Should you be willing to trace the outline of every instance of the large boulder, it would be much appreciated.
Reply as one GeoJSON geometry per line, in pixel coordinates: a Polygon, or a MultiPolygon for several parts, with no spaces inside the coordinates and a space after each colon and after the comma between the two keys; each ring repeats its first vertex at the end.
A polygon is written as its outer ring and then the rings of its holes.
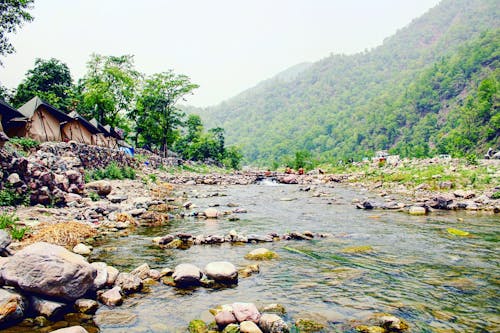
{"type": "Polygon", "coordinates": [[[174,272],[172,276],[176,285],[177,286],[182,287],[197,286],[200,284],[200,280],[202,276],[202,272],[197,266],[190,264],[180,264],[175,267],[174,272]]]}
{"type": "Polygon", "coordinates": [[[0,327],[4,326],[8,326],[22,320],[25,314],[26,310],[26,301],[20,294],[10,291],[4,289],[0,289],[0,327]]]}
{"type": "Polygon", "coordinates": [[[234,284],[238,282],[238,272],[236,268],[232,263],[228,262],[211,262],[205,266],[205,273],[207,277],[221,283],[234,284]]]}
{"type": "Polygon", "coordinates": [[[28,246],[11,257],[8,261],[3,264],[0,273],[6,285],[14,286],[24,291],[71,301],[73,301],[84,295],[93,285],[97,272],[82,256],[73,253],[60,246],[43,242],[39,242],[28,246]]]}

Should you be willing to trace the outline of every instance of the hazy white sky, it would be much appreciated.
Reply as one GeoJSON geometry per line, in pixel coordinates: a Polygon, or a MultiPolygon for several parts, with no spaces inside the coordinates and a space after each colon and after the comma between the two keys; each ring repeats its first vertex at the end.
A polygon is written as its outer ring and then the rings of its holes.
{"type": "Polygon", "coordinates": [[[21,27],[17,34],[9,36],[17,52],[2,59],[5,67],[0,68],[0,82],[10,88],[16,87],[24,77],[26,71],[32,68],[36,58],[48,59],[52,57],[60,60],[68,65],[75,81],[84,75],[90,54],[116,55],[129,54],[135,55],[135,64],[139,71],[150,74],[172,69],[177,73],[187,74],[200,87],[189,100],[189,105],[204,106],[216,104],[295,64],[306,61],[316,61],[333,53],[351,54],[378,46],[385,39],[440,2],[437,0],[139,0],[36,0],[32,13],[36,20],[21,27]]]}

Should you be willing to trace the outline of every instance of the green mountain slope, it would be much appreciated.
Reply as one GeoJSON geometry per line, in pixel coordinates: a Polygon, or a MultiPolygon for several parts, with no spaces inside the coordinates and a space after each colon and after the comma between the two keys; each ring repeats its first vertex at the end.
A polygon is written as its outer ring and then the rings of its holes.
{"type": "Polygon", "coordinates": [[[209,127],[220,126],[225,128],[228,143],[241,145],[247,161],[254,163],[269,163],[297,151],[306,150],[323,159],[358,158],[372,154],[374,150],[389,149],[406,156],[423,156],[440,152],[464,154],[498,142],[498,115],[498,35],[500,8],[497,0],[446,0],[389,38],[380,46],[368,52],[352,55],[332,55],[315,63],[290,70],[293,75],[278,75],[213,108],[204,109],[199,112],[209,127]],[[469,117],[469,123],[473,121],[476,137],[469,135],[469,142],[463,139],[467,122],[463,117],[469,117]],[[484,109],[479,116],[474,113],[479,108],[484,109]],[[490,34],[481,34],[489,29],[490,34]]]}

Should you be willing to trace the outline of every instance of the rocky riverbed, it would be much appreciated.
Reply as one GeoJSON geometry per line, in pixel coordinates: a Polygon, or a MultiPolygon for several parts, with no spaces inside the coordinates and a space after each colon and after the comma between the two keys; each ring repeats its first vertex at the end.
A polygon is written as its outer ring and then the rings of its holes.
{"type": "MultiPolygon", "coordinates": [[[[187,263],[161,269],[150,269],[148,261],[128,271],[120,271],[105,262],[92,260],[93,246],[99,246],[101,239],[130,237],[137,228],[167,225],[173,220],[186,219],[237,221],[244,218],[248,208],[231,202],[222,207],[215,202],[225,193],[214,191],[208,192],[196,190],[204,187],[245,186],[258,183],[279,184],[293,184],[299,193],[309,198],[323,198],[325,206],[338,204],[324,188],[339,186],[353,186],[360,195],[350,200],[350,209],[393,211],[414,215],[431,214],[437,211],[465,210],[479,214],[496,214],[500,212],[500,201],[495,195],[499,190],[495,184],[483,191],[457,188],[449,184],[443,184],[439,190],[432,191],[425,186],[410,188],[374,182],[365,183],[361,174],[328,175],[320,172],[298,175],[252,171],[223,174],[169,173],[153,168],[147,164],[141,166],[137,180],[105,180],[88,183],[83,181],[82,161],[67,145],[59,150],[46,148],[26,159],[3,152],[3,181],[19,191],[32,187],[37,195],[31,198],[35,206],[3,208],[5,212],[14,213],[32,232],[21,242],[2,241],[2,252],[10,255],[2,259],[0,273],[3,287],[0,305],[3,314],[0,323],[5,328],[15,325],[14,331],[30,331],[47,332],[67,326],[77,326],[66,332],[98,332],[99,322],[109,319],[93,315],[98,307],[118,307],[135,293],[143,292],[152,283],[161,283],[176,288],[202,287],[216,290],[238,284],[238,280],[259,273],[259,265],[241,265],[224,261],[207,262],[203,268],[187,263]],[[208,208],[198,209],[192,201],[200,198],[215,201],[208,208]],[[45,205],[54,202],[42,196],[60,195],[59,208],[45,205]],[[89,197],[90,192],[98,193],[98,198],[89,197]]],[[[232,230],[226,234],[196,234],[187,232],[162,235],[152,239],[152,245],[167,249],[186,249],[195,245],[250,244],[295,241],[309,241],[330,237],[329,233],[313,232],[303,228],[283,233],[243,233],[232,230]]],[[[214,312],[216,325],[210,328],[228,331],[269,332],[287,331],[290,325],[278,316],[269,318],[253,304],[242,310],[237,299],[234,304],[214,312]],[[250,314],[247,319],[236,314],[242,311],[250,314]],[[262,318],[270,319],[271,323],[261,322],[262,318]]],[[[372,317],[363,321],[357,320],[355,326],[362,332],[403,331],[408,326],[396,317],[387,315],[383,319],[372,317]]],[[[275,259],[276,253],[248,249],[249,260],[275,259]]],[[[284,197],[279,200],[294,202],[295,197],[284,197]]],[[[354,247],[353,252],[367,250],[354,247]]],[[[309,325],[322,325],[311,321],[309,325]]]]}

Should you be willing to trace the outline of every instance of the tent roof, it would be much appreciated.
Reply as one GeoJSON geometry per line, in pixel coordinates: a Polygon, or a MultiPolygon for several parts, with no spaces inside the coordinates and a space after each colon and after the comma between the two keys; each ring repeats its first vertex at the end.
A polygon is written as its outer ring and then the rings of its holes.
{"type": "Polygon", "coordinates": [[[4,101],[0,99],[0,115],[1,113],[4,121],[9,121],[14,118],[21,118],[15,120],[19,121],[26,120],[22,113],[15,109],[7,103],[4,101]]]}
{"type": "Polygon", "coordinates": [[[65,122],[70,121],[72,118],[67,115],[53,106],[42,100],[36,96],[19,108],[20,113],[27,118],[31,118],[36,110],[41,106],[43,106],[55,117],[62,123],[65,122]]]}
{"type": "Polygon", "coordinates": [[[97,134],[97,133],[101,132],[99,129],[90,122],[88,121],[75,111],[72,111],[67,115],[74,119],[82,123],[82,124],[87,130],[93,134],[97,134]]]}
{"type": "Polygon", "coordinates": [[[109,132],[111,136],[119,140],[123,140],[124,139],[123,132],[124,131],[119,128],[115,127],[111,127],[110,125],[105,125],[104,128],[109,132]]]}
{"type": "Polygon", "coordinates": [[[95,127],[102,133],[106,135],[110,135],[109,131],[100,123],[94,118],[92,118],[89,122],[95,127]]]}

